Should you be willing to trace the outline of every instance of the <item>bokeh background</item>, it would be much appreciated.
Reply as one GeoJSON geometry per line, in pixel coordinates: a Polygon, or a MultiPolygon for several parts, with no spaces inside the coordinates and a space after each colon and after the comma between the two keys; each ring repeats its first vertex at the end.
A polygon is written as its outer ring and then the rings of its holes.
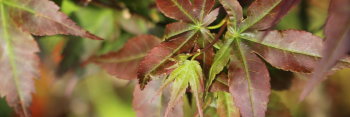
{"type": "MultiPolygon", "coordinates": [[[[33,117],[135,117],[136,114],[132,107],[133,91],[137,81],[128,81],[119,79],[109,75],[102,69],[96,65],[92,64],[84,64],[89,57],[119,50],[127,40],[134,36],[144,34],[152,34],[161,38],[166,24],[174,21],[167,18],[157,10],[154,0],[54,0],[60,7],[63,12],[85,29],[105,39],[104,41],[100,41],[85,39],[78,37],[60,35],[54,36],[36,37],[36,40],[39,44],[41,51],[39,54],[41,60],[40,71],[40,76],[36,80],[36,91],[33,95],[33,102],[30,108],[33,117]]],[[[267,116],[272,117],[350,117],[350,69],[346,69],[338,72],[330,76],[322,85],[318,86],[306,100],[302,102],[298,102],[298,97],[303,85],[307,79],[308,74],[295,74],[270,67],[269,71],[273,73],[271,82],[273,90],[268,107],[267,116]]],[[[323,29],[327,16],[329,0],[301,0],[300,4],[294,7],[281,21],[275,28],[283,30],[288,29],[306,30],[318,36],[323,37],[323,29]]],[[[15,117],[17,116],[3,98],[0,98],[0,117],[15,117]]],[[[241,4],[245,7],[249,5],[252,0],[240,0],[241,4]]],[[[222,8],[220,14],[225,14],[222,8]]]]}

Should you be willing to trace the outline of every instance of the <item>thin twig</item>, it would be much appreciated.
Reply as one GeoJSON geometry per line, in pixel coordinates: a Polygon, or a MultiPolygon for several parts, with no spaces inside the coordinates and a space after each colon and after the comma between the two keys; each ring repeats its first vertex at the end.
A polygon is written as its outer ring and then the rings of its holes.
{"type": "Polygon", "coordinates": [[[225,23],[220,29],[218,34],[216,36],[213,42],[208,45],[203,49],[202,50],[201,52],[203,53],[208,50],[213,46],[214,46],[215,43],[217,43],[224,32],[227,26],[227,23],[225,23]]]}

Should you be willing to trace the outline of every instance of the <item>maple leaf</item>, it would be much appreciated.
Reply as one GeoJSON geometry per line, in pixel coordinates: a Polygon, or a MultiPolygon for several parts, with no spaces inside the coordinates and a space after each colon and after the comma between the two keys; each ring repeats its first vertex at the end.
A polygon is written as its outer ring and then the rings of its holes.
{"type": "MultiPolygon", "coordinates": [[[[313,71],[317,62],[321,59],[321,51],[323,47],[322,39],[307,32],[294,30],[278,31],[262,31],[270,28],[283,16],[288,12],[286,11],[280,11],[282,6],[283,7],[291,8],[295,1],[293,2],[286,0],[257,0],[253,2],[247,10],[248,11],[246,20],[242,18],[242,11],[239,2],[235,0],[222,0],[220,1],[230,18],[228,29],[224,37],[224,42],[215,55],[213,64],[210,71],[206,89],[210,88],[212,83],[216,77],[216,74],[220,73],[226,67],[228,62],[230,61],[229,72],[228,70],[230,92],[236,105],[239,109],[242,116],[245,117],[264,117],[266,110],[268,101],[269,101],[268,97],[271,91],[270,80],[270,76],[265,64],[261,59],[264,59],[274,67],[288,71],[308,73],[313,71]]],[[[349,59],[344,59],[339,61],[333,70],[350,67],[349,59]]]]}
{"type": "Polygon", "coordinates": [[[266,107],[267,109],[268,98],[271,89],[270,84],[270,77],[267,69],[265,63],[263,63],[258,56],[251,52],[251,51],[246,44],[239,42],[238,38],[234,44],[234,57],[231,61],[229,69],[229,82],[230,92],[233,98],[236,105],[240,110],[242,116],[247,117],[261,117],[265,115],[266,107]]]}
{"type": "Polygon", "coordinates": [[[58,11],[59,7],[52,2],[47,0],[0,0],[0,15],[1,22],[0,27],[0,42],[1,46],[0,51],[0,75],[1,73],[0,81],[0,96],[3,97],[5,96],[8,103],[11,107],[14,107],[17,112],[22,116],[29,116],[26,108],[30,105],[31,99],[31,93],[34,92],[33,80],[38,74],[38,58],[36,54],[39,50],[38,47],[31,34],[39,36],[61,34],[74,35],[94,39],[100,39],[100,38],[80,28],[64,14],[58,11]]]}
{"type": "Polygon", "coordinates": [[[118,78],[129,80],[136,79],[137,77],[137,70],[138,66],[141,61],[146,55],[149,50],[160,43],[160,39],[156,37],[149,35],[142,35],[133,38],[129,40],[128,41],[124,46],[122,49],[117,52],[113,52],[102,55],[101,56],[92,58],[92,61],[96,63],[106,70],[111,74],[117,77],[118,78]]]}
{"type": "Polygon", "coordinates": [[[199,93],[202,91],[203,77],[202,69],[199,62],[198,61],[190,60],[186,60],[186,56],[185,59],[179,61],[178,66],[175,70],[173,70],[163,85],[162,84],[161,90],[172,82],[173,82],[171,96],[165,115],[166,117],[170,111],[176,104],[181,98],[185,93],[188,86],[190,86],[194,95],[196,102],[197,109],[200,116],[201,117],[203,117],[203,113],[201,107],[202,109],[200,98],[201,100],[201,97],[199,93]]]}
{"type": "MultiPolygon", "coordinates": [[[[162,13],[169,17],[180,21],[173,23],[167,25],[166,27],[164,36],[166,41],[161,43],[161,44],[151,50],[141,63],[138,72],[138,78],[142,88],[144,88],[147,82],[151,80],[151,75],[159,75],[165,72],[159,72],[159,71],[166,68],[166,65],[169,64],[169,58],[173,57],[174,54],[179,53],[189,52],[193,47],[196,40],[201,39],[205,40],[209,42],[212,36],[207,28],[207,26],[213,22],[218,14],[219,9],[211,11],[212,7],[214,6],[215,0],[195,0],[192,2],[189,0],[157,0],[156,2],[159,9],[162,13]]],[[[210,57],[204,53],[203,56],[210,57]]]]}

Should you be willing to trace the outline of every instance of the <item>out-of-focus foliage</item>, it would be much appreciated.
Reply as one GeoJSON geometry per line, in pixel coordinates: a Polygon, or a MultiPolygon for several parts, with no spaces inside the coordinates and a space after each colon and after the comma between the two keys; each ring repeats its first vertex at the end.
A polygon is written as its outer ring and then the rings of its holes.
{"type": "MultiPolygon", "coordinates": [[[[28,114],[35,117],[162,117],[166,114],[170,117],[241,117],[258,116],[275,117],[350,117],[350,70],[346,69],[335,73],[321,85],[318,85],[304,101],[300,102],[299,97],[310,75],[298,72],[311,72],[317,61],[311,57],[320,55],[322,39],[330,34],[324,34],[329,9],[330,0],[302,0],[291,8],[290,12],[280,12],[278,8],[282,6],[288,0],[255,0],[171,0],[181,2],[176,4],[170,0],[53,0],[63,14],[76,23],[73,27],[79,29],[78,32],[84,30],[89,31],[84,33],[76,33],[60,31],[53,33],[51,28],[46,28],[40,24],[44,22],[39,19],[38,25],[26,25],[26,23],[33,23],[34,19],[41,16],[37,14],[32,16],[20,10],[7,9],[9,5],[21,4],[21,0],[0,0],[0,11],[12,11],[32,20],[22,19],[18,22],[13,22],[9,19],[21,17],[5,12],[1,12],[1,20],[10,23],[0,23],[1,27],[5,24],[11,26],[9,35],[15,37],[24,35],[31,41],[38,44],[39,52],[28,49],[20,49],[30,51],[31,56],[38,56],[37,69],[28,69],[35,73],[35,91],[32,95],[31,104],[25,103],[24,107],[28,106],[28,114]],[[264,40],[252,39],[238,39],[237,32],[246,34],[246,38],[256,35],[266,37],[264,40]],[[219,22],[228,22],[226,33],[220,34],[218,27],[226,27],[219,22]],[[113,62],[99,63],[97,57],[104,57],[113,62]],[[194,53],[204,49],[207,51],[197,57],[194,53]],[[210,48],[204,48],[212,43],[217,38],[217,43],[210,48]],[[184,53],[192,57],[182,58],[178,56],[184,53]],[[304,41],[315,42],[302,47],[304,41]],[[38,33],[35,29],[43,29],[45,34],[38,33]],[[55,34],[70,34],[74,36],[63,35],[44,36],[55,34]],[[315,53],[308,55],[301,55],[310,51],[315,53]],[[86,38],[103,39],[105,40],[91,40],[86,38]],[[118,76],[123,73],[133,73],[122,76],[118,76]],[[133,80],[138,76],[141,82],[133,80]],[[152,34],[156,36],[139,36],[152,34]],[[136,52],[139,56],[131,56],[136,52]],[[123,62],[122,69],[119,61],[123,62]],[[309,33],[294,30],[303,30],[309,33]],[[274,31],[276,29],[284,31],[274,31]]],[[[0,97],[0,117],[12,117],[23,116],[7,101],[6,97],[0,97]]],[[[53,7],[53,3],[39,7],[39,3],[48,0],[28,0],[38,4],[23,6],[33,10],[34,14],[44,11],[39,8],[53,7]]],[[[0,47],[10,47],[3,45],[4,28],[0,27],[0,47]]],[[[18,56],[25,60],[32,61],[30,56],[18,56]]],[[[0,49],[0,58],[6,52],[0,49]]],[[[0,71],[0,80],[4,74],[0,71]]],[[[21,72],[21,65],[16,65],[21,72]]],[[[4,64],[0,60],[0,68],[4,64]]]]}

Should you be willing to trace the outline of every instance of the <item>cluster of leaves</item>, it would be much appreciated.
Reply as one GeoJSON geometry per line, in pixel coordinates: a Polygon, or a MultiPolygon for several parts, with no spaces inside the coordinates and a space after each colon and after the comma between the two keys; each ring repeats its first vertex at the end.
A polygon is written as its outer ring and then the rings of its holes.
{"type": "Polygon", "coordinates": [[[0,41],[1,46],[0,49],[0,72],[1,76],[0,89],[0,96],[5,97],[9,105],[15,108],[16,111],[22,114],[22,116],[28,116],[27,109],[31,101],[31,95],[34,90],[34,79],[38,74],[39,57],[35,54],[40,51],[32,35],[40,36],[62,34],[78,36],[99,40],[102,39],[86,31],[79,27],[63,13],[59,12],[59,7],[54,2],[47,0],[0,0],[0,12],[1,16],[0,33],[1,36],[0,41]]]}
{"type": "MultiPolygon", "coordinates": [[[[345,9],[349,4],[349,0],[331,0],[328,20],[325,26],[326,41],[308,32],[300,30],[273,30],[274,25],[300,0],[257,0],[253,1],[225,0],[156,0],[157,7],[164,15],[177,21],[165,26],[163,40],[151,35],[140,35],[129,40],[119,51],[91,57],[87,62],[96,63],[112,75],[120,79],[131,80],[139,79],[139,83],[134,90],[134,99],[133,104],[138,116],[184,116],[181,112],[184,100],[190,103],[194,101],[197,112],[191,116],[210,116],[207,112],[215,103],[218,116],[223,117],[265,117],[271,91],[270,76],[274,75],[269,70],[270,65],[275,69],[300,73],[310,73],[314,72],[301,97],[302,100],[315,85],[322,81],[326,76],[336,70],[350,67],[350,58],[345,55],[349,52],[350,16],[349,9],[345,9]],[[221,22],[214,26],[210,26],[214,21],[221,22]],[[219,8],[213,10],[216,3],[219,8]],[[219,12],[221,7],[226,12],[219,12]],[[223,18],[219,18],[220,15],[227,15],[223,18]],[[340,22],[341,26],[335,25],[340,22]]],[[[102,39],[80,28],[64,14],[58,11],[59,7],[49,0],[0,0],[1,23],[0,27],[0,72],[1,76],[0,89],[0,97],[5,96],[8,103],[24,116],[28,116],[27,108],[30,104],[31,94],[34,90],[33,81],[37,75],[38,59],[36,54],[39,50],[32,35],[40,36],[60,34],[72,35],[99,40],[102,39]]],[[[133,29],[127,27],[130,31],[140,34],[133,29]]]]}
{"type": "MultiPolygon", "coordinates": [[[[221,81],[233,98],[231,100],[235,105],[227,110],[227,116],[233,116],[229,111],[237,107],[243,117],[253,117],[264,116],[267,108],[268,99],[271,92],[270,77],[266,64],[270,64],[274,67],[285,71],[289,71],[301,73],[312,73],[321,59],[323,47],[328,45],[319,37],[315,36],[311,33],[300,30],[272,30],[273,26],[283,17],[294,4],[299,2],[296,0],[254,0],[247,9],[246,19],[243,17],[244,13],[239,1],[233,0],[218,0],[225,10],[228,17],[223,19],[224,24],[216,27],[227,30],[222,37],[223,29],[216,34],[211,32],[209,25],[216,20],[219,12],[218,9],[211,10],[215,3],[215,0],[195,0],[192,2],[189,0],[157,0],[157,5],[160,11],[168,17],[180,21],[166,25],[163,42],[156,46],[142,59],[137,59],[140,61],[139,68],[132,69],[133,73],[138,74],[139,82],[141,89],[147,87],[147,83],[153,79],[162,78],[166,79],[160,90],[165,86],[172,82],[173,91],[171,97],[165,116],[168,116],[169,109],[173,108],[175,102],[178,102],[181,96],[185,95],[186,89],[194,94],[196,100],[199,115],[203,116],[202,110],[207,106],[200,103],[206,103],[211,89],[217,89],[220,91],[227,91],[217,87],[212,83],[221,81]],[[177,58],[193,58],[190,60],[178,60],[177,58]],[[206,81],[201,84],[200,81],[206,81]]],[[[337,57],[331,60],[331,65],[322,71],[316,72],[316,74],[327,74],[331,67],[332,71],[350,67],[350,59],[337,57]]],[[[330,19],[326,25],[326,36],[334,34],[327,34],[327,30],[333,30],[335,27],[329,27],[333,21],[330,19]]],[[[342,40],[346,40],[348,32],[344,32],[342,38],[333,37],[342,40]]],[[[344,24],[340,32],[345,31],[350,26],[344,24]]],[[[345,1],[335,0],[332,2],[340,4],[345,1]]],[[[306,87],[305,92],[312,89],[312,87],[306,87]]],[[[335,9],[331,9],[337,12],[346,13],[335,9]]],[[[342,14],[344,18],[349,15],[342,14]]],[[[335,14],[330,11],[330,15],[335,14]]],[[[338,53],[338,49],[333,51],[338,53]]],[[[325,68],[324,66],[316,68],[325,68]]],[[[115,67],[116,70],[121,67],[115,67]]],[[[220,98],[225,96],[220,95],[220,98]]]]}

